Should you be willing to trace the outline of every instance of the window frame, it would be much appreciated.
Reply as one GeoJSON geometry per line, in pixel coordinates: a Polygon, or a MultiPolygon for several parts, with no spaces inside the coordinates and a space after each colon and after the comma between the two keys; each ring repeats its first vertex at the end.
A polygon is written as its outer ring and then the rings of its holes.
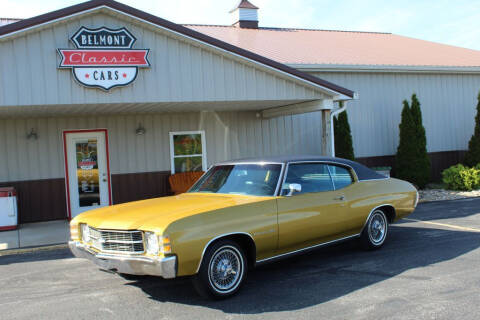
{"type": "Polygon", "coordinates": [[[177,131],[169,132],[170,155],[171,167],[171,175],[175,174],[175,161],[174,163],[175,158],[182,158],[195,157],[202,156],[202,171],[205,172],[207,168],[207,154],[206,147],[205,130],[198,130],[196,131],[177,131]],[[179,135],[191,135],[195,134],[201,134],[202,154],[187,155],[175,156],[174,151],[174,136],[179,135]]]}
{"type": "Polygon", "coordinates": [[[343,189],[351,185],[355,182],[355,180],[352,174],[352,169],[345,166],[340,165],[336,164],[327,164],[327,167],[329,172],[330,178],[332,182],[334,189],[334,191],[343,189]],[[345,169],[349,174],[351,179],[351,183],[349,185],[339,188],[338,189],[333,178],[332,173],[330,169],[330,166],[339,167],[345,169]]]}
{"type": "MultiPolygon", "coordinates": [[[[335,184],[331,175],[330,170],[328,166],[330,165],[342,167],[348,170],[350,174],[352,181],[351,185],[358,181],[357,180],[356,174],[354,169],[349,165],[336,162],[328,161],[318,161],[313,160],[309,161],[296,161],[288,162],[285,167],[285,171],[277,194],[279,196],[286,197],[282,193],[283,187],[285,183],[289,168],[290,164],[323,164],[327,165],[327,167],[332,184],[334,188],[332,191],[326,191],[312,192],[312,193],[329,192],[336,191],[344,188],[336,189],[335,184]]],[[[302,193],[299,195],[310,194],[310,193],[302,193]]]]}

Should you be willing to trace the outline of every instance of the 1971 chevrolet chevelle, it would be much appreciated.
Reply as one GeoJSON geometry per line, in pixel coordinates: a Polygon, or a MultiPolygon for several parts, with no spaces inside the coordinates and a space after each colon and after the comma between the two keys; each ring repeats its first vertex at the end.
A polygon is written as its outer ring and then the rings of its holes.
{"type": "Polygon", "coordinates": [[[405,181],[385,177],[360,164],[345,159],[311,156],[243,160],[220,163],[210,168],[188,192],[180,195],[134,202],[96,209],[83,213],[71,221],[71,239],[69,246],[75,256],[90,259],[103,269],[125,274],[152,275],[168,278],[192,275],[194,286],[200,294],[215,298],[225,298],[236,293],[245,279],[248,269],[260,263],[351,238],[358,238],[363,246],[375,250],[383,245],[388,235],[389,224],[410,214],[415,208],[418,201],[418,194],[414,186],[405,181]]]}

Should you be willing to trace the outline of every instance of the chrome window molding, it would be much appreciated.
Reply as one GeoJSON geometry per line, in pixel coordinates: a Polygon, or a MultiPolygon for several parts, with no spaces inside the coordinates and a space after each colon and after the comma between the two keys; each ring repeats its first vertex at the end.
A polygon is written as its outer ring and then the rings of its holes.
{"type": "MultiPolygon", "coordinates": [[[[281,185],[282,187],[285,183],[286,178],[288,173],[288,169],[290,164],[316,163],[321,164],[326,164],[329,175],[334,188],[335,189],[330,191],[332,191],[341,190],[335,188],[335,185],[329,168],[328,165],[333,165],[348,168],[351,174],[352,178],[352,184],[355,182],[361,181],[362,180],[358,180],[358,176],[357,176],[355,171],[354,168],[346,164],[341,163],[332,161],[310,160],[306,160],[308,161],[297,161],[287,162],[286,167],[286,168],[282,181],[281,185]]],[[[280,192],[279,194],[278,192],[277,196],[281,196],[280,192]]],[[[327,191],[318,191],[321,192],[329,192],[327,191]]]]}
{"type": "Polygon", "coordinates": [[[315,245],[300,249],[285,253],[271,257],[259,260],[256,261],[256,264],[264,263],[269,261],[272,260],[296,254],[305,251],[317,248],[338,242],[344,241],[352,238],[356,238],[360,236],[360,232],[359,234],[356,234],[338,239],[325,242],[315,245]]]}
{"type": "Polygon", "coordinates": [[[199,263],[196,270],[196,272],[197,274],[199,270],[203,261],[203,258],[206,251],[210,244],[215,241],[224,237],[227,237],[233,235],[245,235],[249,236],[254,243],[255,243],[254,239],[251,234],[244,232],[232,232],[234,233],[229,233],[220,235],[215,237],[208,241],[203,250],[201,256],[199,263]]]}

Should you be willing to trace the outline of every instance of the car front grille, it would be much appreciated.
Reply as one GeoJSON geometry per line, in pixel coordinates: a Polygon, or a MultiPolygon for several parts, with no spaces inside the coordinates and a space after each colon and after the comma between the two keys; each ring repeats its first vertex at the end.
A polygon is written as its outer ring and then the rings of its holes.
{"type": "Polygon", "coordinates": [[[89,228],[89,234],[92,247],[103,252],[112,252],[130,254],[140,254],[144,253],[143,231],[129,231],[107,230],[100,230],[90,227],[89,228]]]}

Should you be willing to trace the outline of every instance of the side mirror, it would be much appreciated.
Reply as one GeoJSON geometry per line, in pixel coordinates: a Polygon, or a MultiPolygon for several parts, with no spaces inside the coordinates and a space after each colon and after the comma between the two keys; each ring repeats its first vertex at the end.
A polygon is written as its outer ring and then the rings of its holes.
{"type": "Polygon", "coordinates": [[[301,192],[302,191],[302,187],[301,184],[295,183],[290,183],[289,186],[289,194],[288,192],[287,196],[291,196],[295,193],[301,192]]]}

